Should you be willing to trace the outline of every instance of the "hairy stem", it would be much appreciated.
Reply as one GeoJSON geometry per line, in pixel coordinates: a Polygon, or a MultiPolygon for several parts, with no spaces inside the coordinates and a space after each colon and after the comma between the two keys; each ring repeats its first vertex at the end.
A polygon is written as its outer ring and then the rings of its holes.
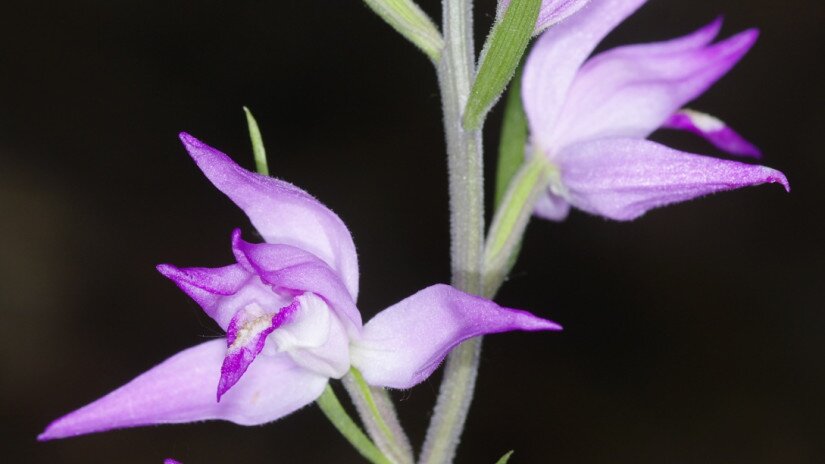
{"type": "Polygon", "coordinates": [[[358,370],[353,367],[350,372],[342,378],[344,384],[368,433],[379,449],[395,463],[400,464],[412,464],[414,459],[411,445],[401,426],[391,400],[386,390],[379,387],[372,387],[367,384],[358,370]]]}
{"type": "MultiPolygon", "coordinates": [[[[443,108],[448,158],[450,204],[451,260],[452,282],[455,287],[474,294],[481,294],[483,281],[481,271],[484,239],[483,176],[481,129],[465,130],[462,125],[463,111],[471,89],[474,72],[474,56],[472,14],[472,0],[443,0],[443,23],[445,46],[437,68],[443,108]]],[[[468,341],[456,348],[448,357],[432,420],[428,429],[420,461],[425,464],[436,464],[452,462],[463,430],[475,385],[482,339],[477,338],[468,341]]]]}
{"type": "Polygon", "coordinates": [[[334,426],[352,445],[360,454],[370,462],[374,464],[393,464],[362,431],[346,412],[331,387],[327,385],[323,393],[316,401],[321,410],[334,426]]]}

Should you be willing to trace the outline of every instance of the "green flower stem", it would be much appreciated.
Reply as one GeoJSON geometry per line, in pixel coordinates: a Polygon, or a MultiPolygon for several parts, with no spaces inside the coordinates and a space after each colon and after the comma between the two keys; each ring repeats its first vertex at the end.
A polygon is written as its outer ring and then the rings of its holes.
{"type": "Polygon", "coordinates": [[[443,0],[446,43],[443,56],[437,67],[442,98],[448,159],[451,229],[451,265],[453,285],[465,291],[476,294],[480,293],[480,275],[484,236],[484,211],[482,143],[480,130],[464,130],[462,123],[462,113],[468,98],[473,75],[472,0],[443,0]]]}
{"type": "Polygon", "coordinates": [[[376,446],[363,432],[358,426],[350,417],[344,409],[331,387],[327,385],[323,393],[316,401],[321,410],[335,427],[352,445],[361,455],[373,464],[393,464],[376,446]]]}
{"type": "MultiPolygon", "coordinates": [[[[469,293],[480,294],[482,289],[481,269],[484,237],[483,178],[482,144],[480,128],[466,131],[462,124],[463,113],[471,88],[474,70],[474,57],[472,11],[472,0],[443,0],[443,24],[445,45],[437,69],[442,100],[447,147],[449,175],[452,285],[469,293]]],[[[433,415],[425,439],[420,462],[426,464],[439,464],[451,462],[455,454],[464,426],[474,390],[478,367],[481,342],[481,337],[467,341],[452,351],[448,358],[433,415]]]]}
{"type": "Polygon", "coordinates": [[[485,246],[483,270],[485,294],[494,295],[506,277],[514,260],[514,254],[518,253],[523,235],[536,203],[552,178],[559,171],[541,154],[536,154],[527,162],[523,164],[511,181],[494,216],[485,246]]]}
{"type": "Polygon", "coordinates": [[[368,433],[379,449],[395,463],[400,464],[413,464],[414,458],[411,445],[399,422],[393,405],[386,390],[382,388],[369,386],[357,369],[351,368],[350,372],[342,379],[343,383],[351,398],[366,428],[368,433]]]}

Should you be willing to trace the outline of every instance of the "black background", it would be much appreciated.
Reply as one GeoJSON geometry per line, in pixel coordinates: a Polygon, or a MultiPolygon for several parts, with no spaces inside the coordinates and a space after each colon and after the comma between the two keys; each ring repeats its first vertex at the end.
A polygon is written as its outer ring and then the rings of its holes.
{"type": "MultiPolygon", "coordinates": [[[[437,90],[430,63],[357,1],[79,1],[65,2],[3,2],[0,12],[0,355],[4,462],[89,462],[156,463],[171,455],[188,464],[220,462],[361,462],[313,405],[270,425],[248,428],[221,422],[133,429],[40,444],[34,438],[49,421],[98,397],[183,348],[221,334],[189,299],[153,269],[155,264],[220,265],[230,262],[229,233],[236,225],[253,234],[245,216],[203,179],[178,142],[177,131],[188,131],[253,167],[241,106],[250,105],[260,122],[274,174],[312,192],[341,216],[354,234],[361,265],[361,308],[366,317],[422,287],[449,280],[445,161],[437,90]]],[[[564,324],[561,335],[511,334],[487,338],[475,404],[460,452],[460,463],[494,462],[505,450],[516,449],[512,463],[825,463],[825,331],[823,217],[823,8],[819,1],[716,0],[686,1],[653,0],[612,34],[604,46],[669,38],[695,29],[722,13],[728,15],[723,36],[757,25],[763,33],[757,45],[735,70],[691,106],[721,116],[765,150],[764,163],[784,171],[794,187],[790,195],[775,185],[746,189],[656,211],[633,223],[614,223],[575,212],[565,223],[534,222],[529,228],[522,257],[497,301],[528,309],[564,324]]],[[[413,389],[395,395],[413,440],[420,442],[438,386],[438,376],[413,389]]],[[[713,154],[711,147],[689,135],[663,133],[654,137],[677,148],[713,154]]],[[[500,115],[497,110],[487,124],[487,164],[493,165],[500,115]]],[[[492,19],[494,1],[477,2],[479,42],[492,19]]],[[[438,1],[421,2],[434,17],[440,16],[438,1]]]]}

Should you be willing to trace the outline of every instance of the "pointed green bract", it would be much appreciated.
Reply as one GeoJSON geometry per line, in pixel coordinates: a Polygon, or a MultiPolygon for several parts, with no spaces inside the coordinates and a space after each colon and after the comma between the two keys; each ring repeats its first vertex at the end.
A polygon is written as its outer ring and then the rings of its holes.
{"type": "Polygon", "coordinates": [[[250,110],[245,105],[243,109],[246,115],[247,123],[255,161],[257,172],[263,175],[269,175],[268,165],[264,146],[260,130],[258,125],[250,110]]]}
{"type": "Polygon", "coordinates": [[[515,451],[511,450],[500,458],[496,463],[497,464],[506,464],[508,463],[510,458],[514,452],[515,451]]]}
{"type": "Polygon", "coordinates": [[[514,82],[509,91],[505,108],[499,146],[499,153],[496,174],[495,197],[494,202],[496,208],[500,205],[509,184],[524,161],[524,151],[526,146],[528,133],[528,125],[521,98],[521,67],[514,78],[514,82]]]}
{"type": "Polygon", "coordinates": [[[419,48],[434,62],[438,62],[444,45],[444,41],[438,29],[432,21],[413,0],[364,0],[367,6],[398,32],[419,48]]]}
{"type": "Polygon", "coordinates": [[[476,129],[482,124],[487,114],[502,93],[513,76],[532,36],[541,6],[541,0],[513,0],[509,5],[501,20],[496,23],[486,41],[479,62],[478,71],[465,110],[463,120],[464,127],[468,129],[476,129]]]}

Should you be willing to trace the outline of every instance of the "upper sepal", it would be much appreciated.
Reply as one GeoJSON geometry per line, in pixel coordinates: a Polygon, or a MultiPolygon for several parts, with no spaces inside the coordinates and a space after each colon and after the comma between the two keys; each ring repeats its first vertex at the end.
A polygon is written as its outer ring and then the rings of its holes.
{"type": "Polygon", "coordinates": [[[533,47],[526,61],[522,81],[522,91],[524,106],[533,139],[540,146],[548,146],[549,138],[561,111],[567,93],[580,67],[603,38],[622,21],[638,9],[647,0],[591,0],[581,11],[542,34],[533,47]]]}
{"type": "Polygon", "coordinates": [[[719,29],[719,19],[687,36],[664,42],[623,46],[597,55],[585,63],[579,71],[565,99],[564,110],[557,120],[548,143],[557,149],[582,141],[608,137],[647,137],[683,106],[703,93],[714,83],[728,72],[752,47],[758,36],[757,30],[747,30],[717,43],[707,45],[719,29]]]}
{"type": "Polygon", "coordinates": [[[354,300],[358,297],[358,268],[356,251],[350,232],[338,216],[306,192],[286,182],[247,171],[236,164],[225,154],[186,133],[181,133],[180,138],[191,157],[211,182],[245,212],[262,237],[269,243],[295,246],[316,255],[338,272],[345,283],[354,300]]]}

